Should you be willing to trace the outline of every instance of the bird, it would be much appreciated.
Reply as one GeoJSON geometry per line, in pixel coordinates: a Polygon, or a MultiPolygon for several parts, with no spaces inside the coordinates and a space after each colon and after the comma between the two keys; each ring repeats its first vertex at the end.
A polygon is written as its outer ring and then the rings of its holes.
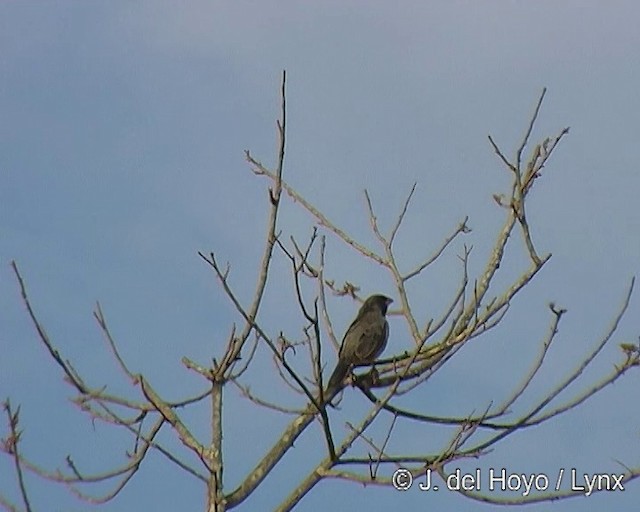
{"type": "Polygon", "coordinates": [[[389,326],[385,317],[387,310],[393,299],[378,293],[370,296],[365,300],[353,321],[345,333],[339,352],[337,364],[329,379],[324,396],[326,400],[330,400],[341,390],[345,378],[354,366],[372,363],[382,353],[386,346],[389,334],[389,326]]]}

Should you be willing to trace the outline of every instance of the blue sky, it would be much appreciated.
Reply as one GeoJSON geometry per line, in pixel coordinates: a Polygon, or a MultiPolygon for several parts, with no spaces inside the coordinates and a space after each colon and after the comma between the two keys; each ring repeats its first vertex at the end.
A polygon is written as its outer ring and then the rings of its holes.
{"type": "MultiPolygon", "coordinates": [[[[398,238],[398,259],[407,269],[427,255],[466,214],[474,231],[463,240],[474,245],[473,270],[481,269],[502,216],[491,194],[508,191],[509,177],[486,141],[491,133],[507,154],[513,154],[543,86],[549,89],[534,136],[537,140],[571,127],[532,193],[528,210],[539,251],[554,253],[550,263],[516,301],[502,327],[471,345],[420,392],[421,404],[429,414],[465,415],[505,396],[528,368],[550,321],[546,304],[552,300],[568,309],[548,366],[529,399],[533,400],[571,370],[607,329],[640,262],[637,137],[640,117],[639,7],[633,2],[370,2],[2,2],[0,15],[0,395],[22,405],[23,451],[49,467],[57,467],[69,452],[87,472],[122,460],[127,438],[101,424],[94,426],[69,403],[72,393],[40,344],[26,315],[9,262],[18,261],[37,311],[57,347],[96,385],[136,396],[111,359],[90,312],[99,299],[122,353],[135,371],[144,373],[167,399],[202,389],[203,383],[179,363],[185,355],[204,363],[219,353],[236,315],[196,251],[212,251],[232,264],[232,282],[243,300],[251,297],[266,221],[266,182],[252,175],[243,159],[246,148],[268,165],[275,161],[275,120],[279,113],[279,85],[282,68],[288,71],[288,146],[285,177],[293,186],[355,236],[373,245],[362,190],[369,189],[383,226],[389,227],[412,183],[419,183],[405,229],[398,238]]],[[[621,471],[615,459],[637,466],[640,457],[637,371],[566,417],[515,437],[480,463],[527,473],[574,467],[588,472],[621,471]]],[[[320,485],[301,502],[299,510],[411,507],[493,510],[453,494],[427,495],[332,481],[320,485]]],[[[288,419],[259,410],[230,390],[226,420],[229,487],[233,487],[276,438],[288,419]]],[[[200,508],[204,493],[193,481],[153,458],[108,510],[200,508]]],[[[244,509],[271,510],[324,453],[320,429],[312,427],[244,509]]],[[[459,243],[410,292],[422,319],[444,309],[457,278],[459,243]]],[[[329,237],[328,267],[336,281],[352,280],[368,292],[394,293],[390,278],[329,237]]],[[[268,329],[299,335],[301,321],[293,307],[288,266],[280,257],[269,285],[263,320],[268,329]]],[[[627,492],[537,506],[535,510],[567,511],[602,508],[631,511],[640,498],[640,485],[631,483],[627,492]]],[[[637,292],[613,346],[574,389],[584,390],[620,360],[617,342],[638,340],[637,292]]],[[[28,479],[38,510],[88,510],[65,490],[28,479]]],[[[301,400],[278,383],[264,351],[250,383],[267,397],[298,406],[301,400]]],[[[404,447],[432,453],[446,440],[443,431],[403,426],[404,447]]],[[[312,219],[289,201],[283,205],[282,230],[302,237],[311,233],[312,219]]],[[[343,333],[357,306],[336,298],[329,305],[337,330],[343,333]]],[[[363,400],[353,391],[335,417],[338,433],[346,420],[356,421],[363,400]]],[[[503,272],[512,277],[526,264],[519,238],[513,237],[503,272]]],[[[411,346],[405,327],[394,318],[388,355],[411,346]]],[[[9,460],[0,457],[0,491],[17,498],[9,460]]],[[[188,416],[194,431],[207,438],[207,412],[188,416]]]]}

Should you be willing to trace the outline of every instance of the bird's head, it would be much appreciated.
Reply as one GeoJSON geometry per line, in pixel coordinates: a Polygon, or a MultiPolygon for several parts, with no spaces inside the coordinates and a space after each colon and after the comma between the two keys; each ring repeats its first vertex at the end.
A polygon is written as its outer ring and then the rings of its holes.
{"type": "Polygon", "coordinates": [[[376,294],[368,297],[363,304],[361,310],[369,310],[373,308],[379,308],[383,315],[386,315],[388,307],[394,300],[384,295],[376,294]]]}

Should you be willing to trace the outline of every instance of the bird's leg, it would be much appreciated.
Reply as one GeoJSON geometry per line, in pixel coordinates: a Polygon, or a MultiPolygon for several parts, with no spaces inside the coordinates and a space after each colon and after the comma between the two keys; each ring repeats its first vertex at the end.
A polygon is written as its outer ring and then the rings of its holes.
{"type": "Polygon", "coordinates": [[[379,375],[378,371],[372,363],[371,371],[359,375],[354,377],[354,384],[359,387],[370,388],[377,383],[379,379],[379,375]]]}
{"type": "Polygon", "coordinates": [[[348,384],[346,385],[353,386],[355,385],[357,381],[357,377],[356,374],[353,373],[353,369],[350,369],[348,376],[348,380],[347,378],[348,384]]]}
{"type": "Polygon", "coordinates": [[[373,384],[377,384],[379,379],[379,373],[377,369],[374,364],[372,364],[370,374],[371,383],[373,384]]]}

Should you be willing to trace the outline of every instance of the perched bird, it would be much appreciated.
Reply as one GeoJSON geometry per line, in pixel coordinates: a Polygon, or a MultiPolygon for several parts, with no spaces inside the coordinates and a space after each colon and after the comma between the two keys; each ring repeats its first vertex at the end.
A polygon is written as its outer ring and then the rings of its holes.
{"type": "Polygon", "coordinates": [[[345,378],[354,366],[372,363],[383,351],[387,343],[389,332],[388,322],[385,317],[388,307],[394,300],[383,295],[372,295],[365,300],[356,317],[346,331],[340,348],[338,362],[330,378],[324,395],[326,400],[330,400],[342,387],[345,378]]]}

